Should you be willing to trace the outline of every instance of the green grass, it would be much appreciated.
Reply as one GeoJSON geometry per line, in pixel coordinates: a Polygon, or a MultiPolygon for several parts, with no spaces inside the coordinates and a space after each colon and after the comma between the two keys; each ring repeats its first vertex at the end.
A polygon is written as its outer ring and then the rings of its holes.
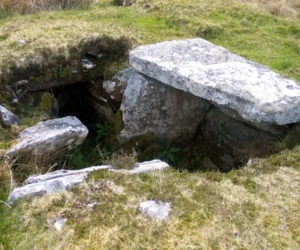
{"type": "Polygon", "coordinates": [[[64,192],[46,196],[29,202],[21,202],[14,205],[12,209],[2,208],[0,231],[2,232],[0,241],[5,249],[31,249],[35,247],[41,249],[197,249],[298,249],[300,244],[299,232],[300,232],[299,201],[300,195],[298,186],[300,172],[293,168],[282,167],[278,168],[274,167],[273,172],[263,173],[259,167],[256,165],[227,173],[199,172],[190,173],[171,170],[161,172],[131,176],[103,171],[90,175],[88,183],[74,188],[72,192],[64,192]],[[142,214],[138,211],[138,203],[150,199],[170,202],[173,210],[170,219],[166,222],[155,221],[142,214]],[[47,219],[58,219],[69,218],[62,232],[58,232],[47,225],[47,219]],[[87,209],[85,205],[92,202],[99,202],[94,208],[87,209]]]}
{"type": "Polygon", "coordinates": [[[147,2],[147,9],[143,3],[127,8],[108,5],[106,1],[99,1],[98,5],[95,5],[83,10],[75,10],[56,12],[46,12],[23,16],[13,16],[0,20],[0,44],[2,49],[0,53],[0,67],[4,73],[13,61],[19,67],[26,66],[26,62],[21,62],[21,58],[28,57],[39,63],[43,63],[38,57],[45,47],[50,47],[54,53],[65,54],[69,46],[75,46],[84,38],[90,36],[97,36],[105,34],[113,37],[126,36],[136,46],[147,43],[152,43],[165,40],[196,37],[201,36],[238,54],[250,59],[269,66],[274,70],[288,77],[300,80],[299,46],[300,26],[298,18],[289,20],[271,15],[265,11],[231,1],[212,0],[186,1],[173,0],[164,2],[152,0],[147,2]],[[29,43],[24,46],[17,41],[23,39],[29,43]],[[241,24],[242,20],[247,20],[247,26],[241,24]]]}

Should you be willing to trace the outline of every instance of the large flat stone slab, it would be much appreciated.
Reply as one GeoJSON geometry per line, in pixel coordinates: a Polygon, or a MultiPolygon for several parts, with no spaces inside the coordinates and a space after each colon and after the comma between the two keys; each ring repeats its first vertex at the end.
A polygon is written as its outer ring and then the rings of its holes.
{"type": "Polygon", "coordinates": [[[268,68],[257,63],[252,62],[241,57],[221,47],[215,45],[203,39],[202,38],[174,41],[168,41],[150,45],[141,46],[130,52],[130,64],[138,71],[165,84],[202,98],[207,100],[219,107],[235,111],[244,119],[255,123],[259,123],[283,125],[298,122],[300,121],[300,85],[294,81],[287,79],[272,71],[268,68]]]}

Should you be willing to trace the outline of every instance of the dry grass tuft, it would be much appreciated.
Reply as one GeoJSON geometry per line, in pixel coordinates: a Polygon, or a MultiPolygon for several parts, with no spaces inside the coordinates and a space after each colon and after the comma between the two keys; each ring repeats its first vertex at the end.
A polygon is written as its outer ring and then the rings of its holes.
{"type": "Polygon", "coordinates": [[[69,9],[80,8],[89,6],[92,2],[95,2],[92,0],[0,0],[0,14],[2,10],[3,12],[2,16],[3,15],[16,12],[14,13],[24,14],[33,13],[43,11],[64,10],[69,9]]]}
{"type": "Polygon", "coordinates": [[[105,162],[105,164],[109,164],[113,166],[118,169],[132,169],[137,162],[137,154],[138,153],[134,152],[131,154],[123,154],[125,153],[119,154],[113,154],[111,159],[109,161],[105,162]]]}
{"type": "Polygon", "coordinates": [[[300,17],[300,1],[298,0],[241,0],[242,2],[246,2],[257,6],[265,9],[272,14],[278,15],[289,18],[295,18],[300,17]]]}

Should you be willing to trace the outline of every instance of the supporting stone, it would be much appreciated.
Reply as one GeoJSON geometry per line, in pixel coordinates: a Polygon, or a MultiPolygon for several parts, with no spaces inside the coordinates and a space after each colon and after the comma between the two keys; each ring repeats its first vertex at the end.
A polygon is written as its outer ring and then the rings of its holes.
{"type": "Polygon", "coordinates": [[[131,76],[124,94],[122,105],[123,114],[124,128],[120,135],[120,140],[122,144],[135,136],[145,134],[152,134],[161,140],[186,142],[191,140],[195,133],[197,127],[210,107],[208,102],[199,98],[161,83],[155,80],[145,76],[135,71],[131,76]]]}

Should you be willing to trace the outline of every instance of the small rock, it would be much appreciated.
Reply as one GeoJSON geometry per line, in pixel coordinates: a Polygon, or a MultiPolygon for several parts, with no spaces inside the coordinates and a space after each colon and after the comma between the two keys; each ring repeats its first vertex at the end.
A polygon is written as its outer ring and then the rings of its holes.
{"type": "Polygon", "coordinates": [[[97,59],[101,60],[102,59],[107,58],[110,56],[108,54],[104,53],[99,53],[98,55],[97,53],[97,57],[96,55],[97,59]]]}
{"type": "Polygon", "coordinates": [[[26,85],[27,83],[28,85],[28,80],[22,80],[17,82],[16,81],[15,86],[16,88],[22,86],[26,85]]]}
{"type": "Polygon", "coordinates": [[[200,165],[202,169],[213,170],[218,170],[218,167],[213,163],[209,157],[205,157],[200,164],[200,165]]]}
{"type": "Polygon", "coordinates": [[[250,158],[247,163],[246,166],[251,166],[253,164],[253,160],[250,158]]]}
{"type": "Polygon", "coordinates": [[[83,68],[87,69],[91,69],[97,66],[94,64],[89,60],[85,58],[86,59],[82,59],[81,62],[83,68]]]}
{"type": "Polygon", "coordinates": [[[3,126],[3,127],[8,128],[12,125],[14,124],[18,124],[17,125],[21,123],[20,119],[14,114],[6,108],[4,106],[0,105],[0,116],[1,122],[3,126]]]}
{"type": "Polygon", "coordinates": [[[111,80],[103,82],[103,87],[109,95],[111,99],[117,102],[121,102],[123,97],[124,92],[127,86],[129,79],[134,72],[133,68],[128,68],[119,72],[114,76],[113,76],[111,80]]]}
{"type": "Polygon", "coordinates": [[[18,104],[19,101],[18,98],[14,98],[11,102],[11,104],[15,105],[18,104]]]}
{"type": "Polygon", "coordinates": [[[65,218],[61,219],[55,222],[53,226],[54,226],[54,227],[57,231],[61,231],[64,225],[67,221],[67,220],[68,219],[65,218]]]}
{"type": "Polygon", "coordinates": [[[96,202],[92,202],[94,203],[89,203],[85,206],[88,208],[92,208],[100,203],[96,202]]]}
{"type": "Polygon", "coordinates": [[[154,219],[161,220],[166,220],[169,218],[171,211],[170,203],[166,203],[159,201],[150,200],[148,201],[147,201],[140,203],[139,208],[140,212],[148,215],[152,218],[154,219]]]}
{"type": "Polygon", "coordinates": [[[20,41],[19,39],[19,43],[23,45],[27,45],[28,43],[23,39],[21,39],[20,41]]]}

